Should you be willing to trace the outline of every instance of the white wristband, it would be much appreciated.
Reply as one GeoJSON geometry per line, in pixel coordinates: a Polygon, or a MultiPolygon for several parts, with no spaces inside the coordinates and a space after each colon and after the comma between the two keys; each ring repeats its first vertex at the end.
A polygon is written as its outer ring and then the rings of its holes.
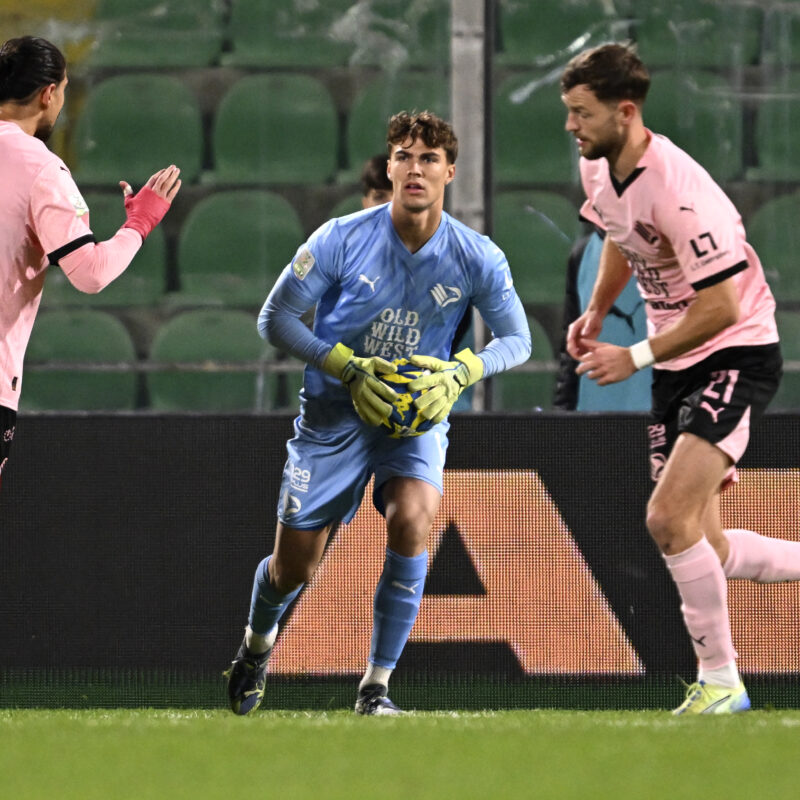
{"type": "Polygon", "coordinates": [[[645,339],[629,347],[629,351],[633,361],[634,365],[637,370],[650,366],[655,363],[655,358],[648,339],[645,339]]]}

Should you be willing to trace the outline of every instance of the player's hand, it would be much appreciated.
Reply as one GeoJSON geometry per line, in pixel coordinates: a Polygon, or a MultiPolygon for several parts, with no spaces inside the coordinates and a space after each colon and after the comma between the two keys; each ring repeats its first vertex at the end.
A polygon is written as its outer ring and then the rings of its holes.
{"type": "Polygon", "coordinates": [[[582,339],[585,349],[577,359],[581,362],[575,371],[579,375],[586,374],[589,378],[596,381],[598,385],[603,386],[624,380],[631,376],[636,370],[629,348],[601,342],[590,339],[582,339]]]}
{"type": "Polygon", "coordinates": [[[163,218],[169,208],[171,203],[181,186],[180,171],[175,165],[161,170],[150,177],[144,187],[134,196],[131,185],[124,181],[119,182],[123,195],[127,219],[123,226],[136,230],[144,240],[163,218]]]}
{"type": "Polygon", "coordinates": [[[415,405],[423,417],[436,424],[446,418],[456,400],[465,389],[483,377],[483,362],[467,348],[455,354],[455,361],[445,361],[434,357],[414,355],[409,360],[415,365],[431,372],[408,383],[408,391],[413,392],[428,389],[413,401],[415,405]]]}
{"type": "Polygon", "coordinates": [[[586,341],[595,340],[600,333],[602,327],[603,317],[599,314],[588,310],[570,324],[567,332],[566,347],[568,353],[574,360],[580,360],[580,356],[587,351],[586,341]]]}
{"type": "Polygon", "coordinates": [[[360,418],[369,425],[377,426],[390,416],[392,408],[391,403],[397,399],[398,395],[392,388],[381,380],[379,376],[396,372],[397,368],[395,364],[378,357],[369,357],[365,358],[354,356],[353,350],[338,342],[332,349],[323,364],[324,371],[340,380],[350,391],[353,404],[360,418]]]}

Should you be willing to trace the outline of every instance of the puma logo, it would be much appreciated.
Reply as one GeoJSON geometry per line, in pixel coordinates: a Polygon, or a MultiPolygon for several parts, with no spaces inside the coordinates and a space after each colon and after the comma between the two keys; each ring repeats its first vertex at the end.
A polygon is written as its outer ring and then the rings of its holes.
{"type": "Polygon", "coordinates": [[[369,285],[373,293],[375,292],[375,285],[379,279],[380,275],[375,278],[376,279],[371,280],[363,274],[359,274],[359,280],[369,285]]]}

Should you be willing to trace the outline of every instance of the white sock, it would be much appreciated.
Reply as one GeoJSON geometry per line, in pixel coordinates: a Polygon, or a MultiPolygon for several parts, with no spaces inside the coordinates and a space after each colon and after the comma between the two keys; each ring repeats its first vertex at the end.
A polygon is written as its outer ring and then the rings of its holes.
{"type": "Polygon", "coordinates": [[[246,628],[245,638],[247,647],[250,652],[255,655],[259,655],[265,652],[273,646],[276,640],[278,631],[278,625],[276,624],[269,633],[263,635],[255,632],[251,629],[249,625],[246,628]]]}
{"type": "Polygon", "coordinates": [[[712,669],[706,669],[701,666],[698,672],[698,680],[703,680],[706,684],[728,688],[737,688],[742,681],[734,660],[720,667],[712,669]]]}
{"type": "Polygon", "coordinates": [[[365,673],[359,685],[359,691],[369,684],[379,684],[388,687],[389,680],[392,673],[393,669],[380,666],[369,663],[365,673]]]}

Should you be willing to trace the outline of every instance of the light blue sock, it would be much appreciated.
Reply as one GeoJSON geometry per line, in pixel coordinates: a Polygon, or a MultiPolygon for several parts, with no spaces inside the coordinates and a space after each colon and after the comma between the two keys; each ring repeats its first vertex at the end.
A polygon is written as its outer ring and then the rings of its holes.
{"type": "Polygon", "coordinates": [[[378,666],[394,669],[404,647],[417,616],[424,588],[428,560],[427,551],[415,557],[404,557],[387,548],[384,569],[376,589],[374,601],[374,619],[369,662],[378,666]]]}
{"type": "Polygon", "coordinates": [[[270,632],[299,592],[303,585],[286,595],[279,595],[269,581],[268,564],[272,556],[268,556],[258,566],[255,573],[249,619],[250,628],[259,635],[265,635],[270,632]]]}

